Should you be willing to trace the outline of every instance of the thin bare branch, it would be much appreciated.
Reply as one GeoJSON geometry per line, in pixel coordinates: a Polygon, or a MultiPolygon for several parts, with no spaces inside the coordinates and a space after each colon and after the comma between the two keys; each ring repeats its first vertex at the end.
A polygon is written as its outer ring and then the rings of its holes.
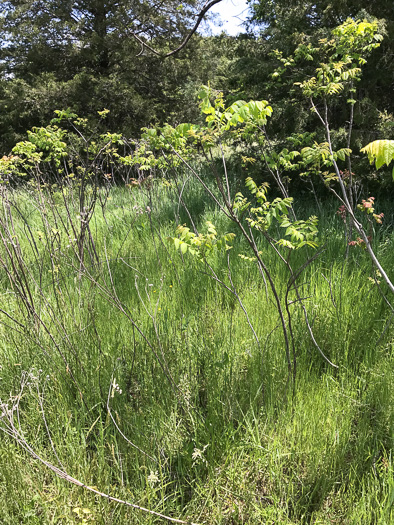
{"type": "Polygon", "coordinates": [[[141,45],[141,49],[137,56],[141,56],[145,48],[157,56],[164,58],[172,56],[176,54],[184,48],[188,43],[200,25],[204,17],[209,10],[215,5],[221,2],[223,0],[212,0],[204,6],[197,16],[197,19],[193,27],[185,38],[179,46],[175,49],[165,54],[163,54],[157,51],[148,44],[134,32],[129,32],[130,36],[131,36],[141,45]]]}

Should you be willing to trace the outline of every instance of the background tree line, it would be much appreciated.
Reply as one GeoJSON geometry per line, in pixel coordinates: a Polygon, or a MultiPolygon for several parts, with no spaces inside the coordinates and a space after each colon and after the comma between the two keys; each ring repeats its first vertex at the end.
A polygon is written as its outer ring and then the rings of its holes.
{"type": "MultiPolygon", "coordinates": [[[[287,56],[302,42],[311,39],[315,44],[348,17],[378,18],[386,35],[382,44],[370,60],[358,90],[358,103],[355,107],[353,140],[359,146],[377,138],[391,138],[393,133],[394,49],[394,4],[386,0],[370,3],[365,0],[306,1],[274,0],[251,0],[248,25],[239,37],[197,35],[179,53],[164,59],[160,56],[177,47],[192,27],[202,6],[193,0],[180,4],[176,1],[84,0],[62,2],[35,0],[2,0],[0,23],[2,37],[0,53],[0,150],[6,154],[31,126],[46,125],[56,109],[70,108],[81,116],[95,120],[98,110],[110,109],[106,126],[129,136],[136,136],[142,126],[166,122],[173,124],[198,118],[197,90],[200,85],[210,83],[212,87],[223,91],[230,102],[236,99],[268,99],[276,108],[272,128],[278,140],[294,133],[315,132],[316,123],[307,106],[293,86],[296,79],[290,75],[277,80],[272,75],[280,63],[274,49],[287,56]],[[153,46],[158,55],[141,45],[141,41],[153,46]]],[[[332,121],[339,126],[346,120],[345,107],[339,100],[332,109],[332,121]]],[[[307,75],[310,64],[299,64],[303,76],[307,75]]]]}

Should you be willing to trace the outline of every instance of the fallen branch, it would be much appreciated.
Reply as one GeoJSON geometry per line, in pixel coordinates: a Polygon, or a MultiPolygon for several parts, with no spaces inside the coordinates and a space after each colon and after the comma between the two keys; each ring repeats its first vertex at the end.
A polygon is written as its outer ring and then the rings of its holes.
{"type": "MultiPolygon", "coordinates": [[[[36,460],[44,465],[58,477],[70,483],[85,489],[112,502],[119,503],[171,522],[186,525],[197,525],[199,524],[174,518],[119,498],[117,498],[87,485],[73,477],[63,470],[42,458],[29,444],[23,434],[20,421],[19,404],[25,387],[31,385],[30,381],[36,382],[37,389],[39,396],[41,411],[43,416],[42,393],[40,394],[37,382],[38,378],[31,373],[24,372],[22,375],[21,387],[18,395],[10,397],[9,402],[13,402],[11,407],[0,399],[0,430],[13,439],[36,460]],[[17,422],[15,425],[15,417],[15,413],[17,422]]],[[[49,432],[47,425],[46,427],[47,432],[49,432]]],[[[47,421],[44,419],[45,425],[47,421]]]]}

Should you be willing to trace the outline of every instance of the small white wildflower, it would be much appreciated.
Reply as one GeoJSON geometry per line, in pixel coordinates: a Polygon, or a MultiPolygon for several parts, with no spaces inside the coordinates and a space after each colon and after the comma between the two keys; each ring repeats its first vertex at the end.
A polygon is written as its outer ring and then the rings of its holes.
{"type": "Polygon", "coordinates": [[[122,394],[122,388],[121,390],[119,386],[116,382],[116,379],[114,379],[112,387],[111,397],[113,398],[115,394],[115,392],[119,392],[117,393],[122,394]]]}
{"type": "Polygon", "coordinates": [[[194,466],[200,463],[206,464],[207,462],[206,458],[204,456],[205,451],[209,445],[210,444],[208,444],[204,446],[203,449],[194,448],[194,450],[192,454],[193,463],[193,467],[194,466]]]}
{"type": "Polygon", "coordinates": [[[154,471],[150,471],[150,473],[147,479],[148,483],[152,486],[153,486],[160,481],[160,480],[158,476],[158,471],[152,472],[154,471]]]}

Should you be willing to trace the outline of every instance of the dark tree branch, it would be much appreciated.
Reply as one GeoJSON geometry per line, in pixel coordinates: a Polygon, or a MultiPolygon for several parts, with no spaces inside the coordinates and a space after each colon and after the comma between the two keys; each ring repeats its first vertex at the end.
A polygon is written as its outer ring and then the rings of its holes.
{"type": "Polygon", "coordinates": [[[173,55],[177,53],[185,47],[190,40],[193,35],[197,30],[205,15],[213,6],[221,2],[223,0],[211,0],[210,2],[205,4],[205,5],[198,15],[196,22],[194,26],[188,34],[180,45],[176,49],[165,54],[164,55],[154,49],[140,38],[136,33],[132,32],[131,35],[141,46],[141,50],[137,56],[140,56],[145,48],[147,49],[156,55],[161,57],[166,58],[173,55]]]}

